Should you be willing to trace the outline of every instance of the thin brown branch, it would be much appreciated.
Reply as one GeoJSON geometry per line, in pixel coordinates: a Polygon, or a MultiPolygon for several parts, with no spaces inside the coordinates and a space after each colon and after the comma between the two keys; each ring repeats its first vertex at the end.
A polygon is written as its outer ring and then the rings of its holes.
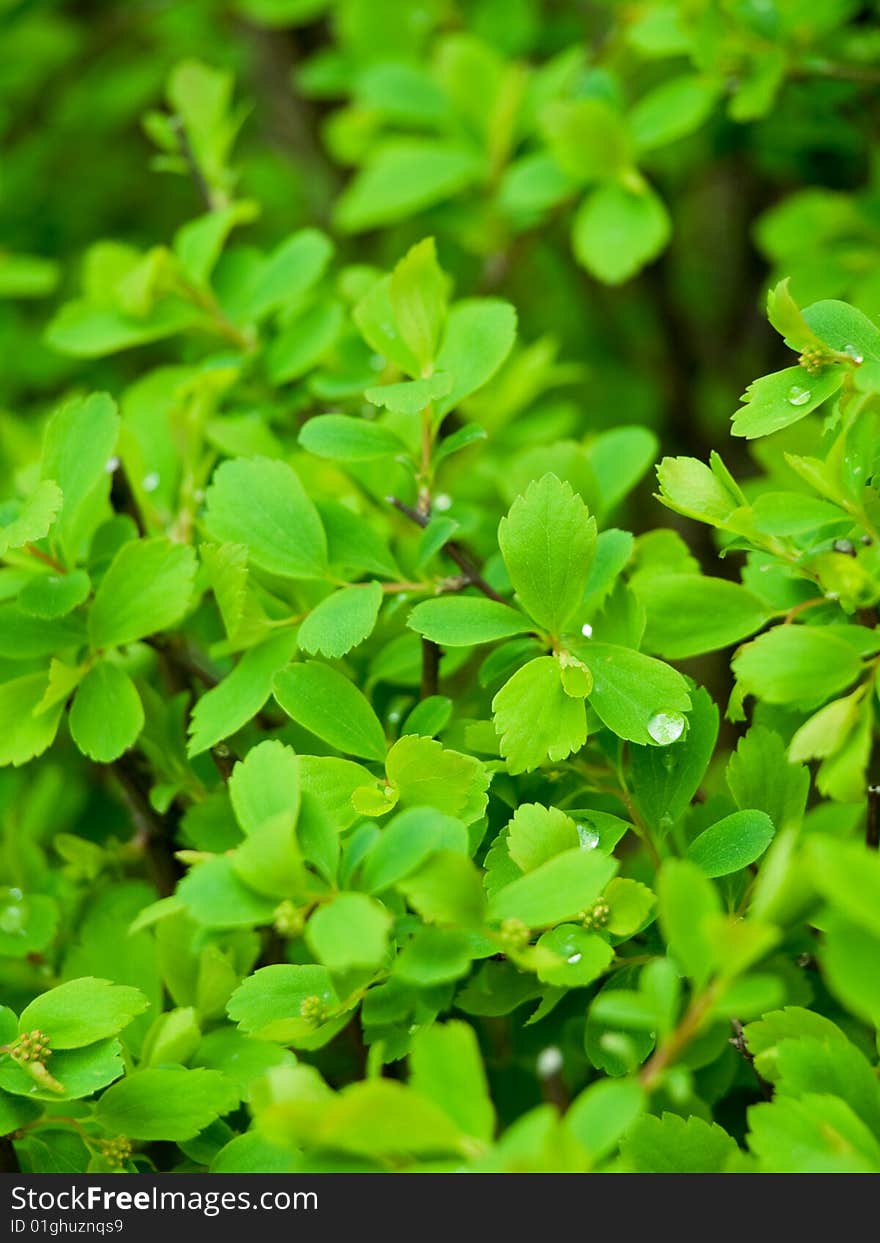
{"type": "Polygon", "coordinates": [[[433,641],[423,638],[421,642],[422,660],[420,698],[423,700],[437,694],[439,685],[439,665],[441,653],[440,647],[433,641]]]}
{"type": "Polygon", "coordinates": [[[768,1100],[772,1099],[774,1092],[773,1085],[766,1080],[756,1068],[753,1055],[746,1044],[743,1025],[738,1019],[731,1019],[731,1026],[733,1034],[730,1040],[731,1044],[749,1064],[764,1098],[768,1100]]]}
{"type": "Polygon", "coordinates": [[[867,803],[865,840],[868,848],[874,850],[880,849],[880,785],[870,785],[867,791],[867,803]]]}
{"type": "Polygon", "coordinates": [[[174,855],[174,827],[167,817],[160,817],[152,807],[144,780],[135,757],[127,753],[115,761],[109,767],[123,802],[131,818],[135,831],[133,843],[143,851],[157,891],[161,897],[171,896],[183,872],[174,855]]]}
{"type": "MultiPolygon", "coordinates": [[[[455,563],[466,577],[467,585],[472,585],[489,598],[503,604],[508,604],[507,600],[490,586],[482,576],[468,553],[456,541],[448,541],[442,549],[455,563]]],[[[425,528],[430,521],[429,517],[393,496],[388,496],[385,500],[421,528],[425,528]]]]}
{"type": "Polygon", "coordinates": [[[3,1136],[0,1140],[0,1173],[7,1174],[17,1173],[21,1172],[21,1167],[11,1138],[3,1136]]]}
{"type": "Polygon", "coordinates": [[[655,1088],[665,1072],[677,1059],[694,1038],[698,1035],[715,999],[715,990],[712,986],[694,999],[676,1028],[643,1066],[639,1076],[643,1088],[648,1092],[655,1088]]]}

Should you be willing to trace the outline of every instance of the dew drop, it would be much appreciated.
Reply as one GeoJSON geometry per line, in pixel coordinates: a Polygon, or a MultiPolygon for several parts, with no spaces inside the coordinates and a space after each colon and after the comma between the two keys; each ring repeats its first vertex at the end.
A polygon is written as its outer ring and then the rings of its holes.
{"type": "Polygon", "coordinates": [[[651,738],[661,746],[667,746],[677,741],[682,735],[685,725],[685,717],[679,712],[658,712],[651,717],[647,724],[647,730],[651,738]]]}
{"type": "Polygon", "coordinates": [[[141,486],[145,492],[153,492],[159,487],[160,481],[160,475],[156,471],[148,473],[143,479],[141,486]]]}
{"type": "Polygon", "coordinates": [[[556,1046],[548,1046],[539,1053],[536,1062],[537,1074],[542,1078],[549,1078],[561,1071],[563,1064],[563,1056],[561,1050],[556,1046]]]}
{"type": "Polygon", "coordinates": [[[578,835],[581,849],[595,849],[598,845],[600,840],[598,832],[591,826],[580,824],[576,824],[576,828],[578,835]]]}
{"type": "Polygon", "coordinates": [[[444,512],[450,509],[452,505],[452,499],[448,494],[440,493],[433,498],[433,505],[434,509],[444,512]]]}
{"type": "Polygon", "coordinates": [[[592,636],[593,630],[592,626],[588,623],[585,623],[581,628],[581,633],[584,637],[589,638],[592,636]]]}
{"type": "Polygon", "coordinates": [[[571,965],[575,965],[580,962],[582,958],[582,954],[578,952],[571,955],[566,959],[567,964],[571,965]]]}
{"type": "Polygon", "coordinates": [[[864,361],[864,356],[854,344],[848,344],[844,346],[843,351],[853,362],[859,365],[864,361]]]}
{"type": "Polygon", "coordinates": [[[792,385],[788,392],[787,399],[789,403],[794,406],[801,406],[805,404],[810,400],[811,394],[810,390],[797,385],[792,385]]]}
{"type": "Polygon", "coordinates": [[[114,455],[109,458],[108,459],[105,465],[105,471],[111,474],[117,470],[120,465],[120,460],[118,456],[114,455]]]}

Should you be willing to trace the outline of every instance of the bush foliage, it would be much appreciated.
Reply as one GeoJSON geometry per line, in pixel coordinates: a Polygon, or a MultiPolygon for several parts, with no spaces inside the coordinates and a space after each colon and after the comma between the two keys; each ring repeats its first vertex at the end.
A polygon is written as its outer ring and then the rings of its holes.
{"type": "Polygon", "coordinates": [[[639,5],[542,0],[202,0],[189,5],[5,5],[0,104],[4,141],[0,553],[0,1130],[6,1166],[33,1171],[880,1171],[880,853],[876,762],[880,516],[877,419],[880,401],[880,237],[871,144],[880,27],[858,0],[649,0],[639,5]]]}

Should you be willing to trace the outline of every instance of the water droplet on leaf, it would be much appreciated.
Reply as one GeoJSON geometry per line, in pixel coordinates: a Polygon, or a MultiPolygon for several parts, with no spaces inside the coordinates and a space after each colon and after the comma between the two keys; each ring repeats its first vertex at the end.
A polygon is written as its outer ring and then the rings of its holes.
{"type": "Polygon", "coordinates": [[[576,824],[577,831],[580,845],[582,849],[593,849],[597,847],[600,840],[598,832],[591,826],[580,824],[576,824]]]}
{"type": "Polygon", "coordinates": [[[810,390],[797,385],[792,385],[788,393],[787,399],[790,405],[799,406],[806,404],[810,400],[811,394],[810,390]]]}
{"type": "Polygon", "coordinates": [[[685,718],[680,712],[658,712],[651,717],[647,724],[647,730],[651,738],[661,746],[667,746],[677,741],[681,736],[685,727],[685,718]]]}
{"type": "Polygon", "coordinates": [[[858,365],[864,361],[864,356],[854,344],[848,344],[844,346],[843,351],[852,361],[858,365]]]}
{"type": "Polygon", "coordinates": [[[585,623],[581,628],[581,632],[584,637],[589,638],[592,636],[593,630],[592,626],[589,623],[585,623]]]}
{"type": "Polygon", "coordinates": [[[142,479],[142,487],[145,492],[153,492],[159,487],[160,481],[160,475],[156,472],[150,472],[142,479]]]}

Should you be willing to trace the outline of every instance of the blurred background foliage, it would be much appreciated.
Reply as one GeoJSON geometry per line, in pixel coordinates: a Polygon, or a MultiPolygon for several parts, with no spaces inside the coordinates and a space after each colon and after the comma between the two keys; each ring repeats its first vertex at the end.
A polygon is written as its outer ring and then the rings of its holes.
{"type": "Polygon", "coordinates": [[[229,100],[237,135],[234,178],[217,192],[259,202],[260,215],[237,234],[249,245],[266,245],[309,223],[333,234],[344,262],[388,266],[417,239],[431,233],[460,293],[498,293],[519,308],[522,350],[502,379],[521,414],[536,413],[548,441],[623,422],[654,427],[665,450],[702,453],[722,439],[744,382],[777,366],[783,348],[764,321],[761,304],[768,282],[785,273],[799,302],[845,296],[870,315],[880,314],[880,210],[874,161],[880,43],[876,6],[849,0],[380,0],[79,0],[1,0],[0,15],[0,450],[6,468],[31,459],[28,428],[67,387],[121,388],[151,363],[151,346],[92,362],[62,357],[42,334],[53,305],[75,292],[85,249],[101,237],[145,247],[166,241],[205,204],[168,144],[157,110],[169,105],[166,85],[174,65],[195,58],[221,72],[213,86],[229,100]],[[629,204],[646,212],[620,237],[629,204]],[[599,216],[606,201],[613,217],[604,231],[599,216]]]}

